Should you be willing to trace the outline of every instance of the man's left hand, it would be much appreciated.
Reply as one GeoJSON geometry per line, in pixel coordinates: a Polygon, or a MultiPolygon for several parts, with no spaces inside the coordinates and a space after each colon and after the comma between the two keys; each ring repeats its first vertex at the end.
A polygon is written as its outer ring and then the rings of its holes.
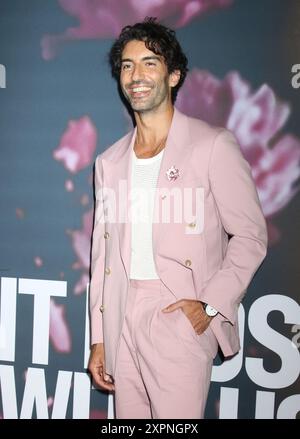
{"type": "Polygon", "coordinates": [[[188,299],[182,299],[172,304],[161,310],[164,312],[172,312],[177,309],[181,308],[181,309],[189,320],[193,327],[195,331],[198,335],[202,334],[207,328],[213,318],[207,315],[204,310],[203,305],[200,301],[196,300],[188,299]]]}

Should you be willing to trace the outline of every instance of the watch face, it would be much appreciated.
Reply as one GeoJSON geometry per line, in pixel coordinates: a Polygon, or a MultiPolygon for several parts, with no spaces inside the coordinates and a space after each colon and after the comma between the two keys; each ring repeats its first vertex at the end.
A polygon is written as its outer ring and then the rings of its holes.
{"type": "Polygon", "coordinates": [[[210,305],[206,305],[205,310],[205,311],[207,315],[212,317],[216,315],[219,312],[211,306],[210,305]]]}

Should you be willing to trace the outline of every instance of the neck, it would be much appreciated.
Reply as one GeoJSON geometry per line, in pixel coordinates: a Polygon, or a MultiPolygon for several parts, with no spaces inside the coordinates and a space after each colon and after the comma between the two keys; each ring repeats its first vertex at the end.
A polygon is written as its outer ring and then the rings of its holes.
{"type": "Polygon", "coordinates": [[[174,111],[174,107],[170,105],[165,108],[159,108],[150,112],[140,113],[135,113],[135,117],[137,128],[136,143],[137,149],[145,151],[154,151],[157,147],[163,140],[167,138],[171,123],[174,111]]]}

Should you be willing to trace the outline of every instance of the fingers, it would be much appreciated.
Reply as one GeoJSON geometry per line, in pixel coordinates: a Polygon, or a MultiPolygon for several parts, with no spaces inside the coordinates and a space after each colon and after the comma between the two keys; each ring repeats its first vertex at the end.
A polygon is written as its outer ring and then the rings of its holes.
{"type": "Polygon", "coordinates": [[[205,330],[206,329],[200,328],[195,328],[195,331],[197,335],[201,335],[205,330]]]}
{"type": "Polygon", "coordinates": [[[115,387],[113,383],[109,383],[103,380],[104,379],[99,379],[97,382],[97,384],[101,389],[109,391],[114,391],[115,389],[115,387]]]}
{"type": "Polygon", "coordinates": [[[105,373],[104,375],[104,379],[106,382],[113,383],[113,381],[111,376],[105,373]]]}
{"type": "Polygon", "coordinates": [[[92,368],[92,367],[89,369],[92,375],[93,380],[98,387],[105,390],[111,391],[115,390],[115,386],[114,386],[112,378],[107,374],[103,372],[103,368],[98,368],[100,367],[92,368]]]}
{"type": "Polygon", "coordinates": [[[94,383],[99,387],[104,390],[113,391],[114,387],[113,379],[105,372],[105,362],[104,347],[102,343],[97,345],[93,345],[91,351],[88,367],[93,379],[94,383]]]}
{"type": "MultiPolygon", "coordinates": [[[[192,307],[185,312],[184,308],[182,308],[183,311],[189,319],[197,335],[201,335],[204,331],[205,332],[208,327],[210,323],[212,318],[206,315],[201,304],[199,305],[200,301],[193,301],[196,305],[197,306],[192,305],[192,307]]],[[[189,305],[188,303],[187,308],[189,305]]]]}
{"type": "MultiPolygon", "coordinates": [[[[193,310],[193,309],[197,312],[199,308],[199,302],[198,300],[190,299],[181,299],[169,305],[165,308],[162,310],[165,312],[171,312],[175,310],[180,308],[184,311],[185,309],[189,309],[193,310]]],[[[201,304],[201,309],[203,310],[202,306],[201,304]]]]}
{"type": "Polygon", "coordinates": [[[111,376],[106,374],[104,374],[104,380],[106,388],[111,391],[115,390],[115,388],[113,380],[111,376]]]}
{"type": "Polygon", "coordinates": [[[173,303],[162,309],[163,312],[171,312],[177,309],[182,307],[184,302],[184,299],[180,299],[180,300],[174,303],[173,303]]]}
{"type": "Polygon", "coordinates": [[[194,326],[194,329],[197,334],[197,335],[201,335],[204,331],[205,332],[209,325],[210,321],[204,320],[206,321],[201,321],[194,326]]]}

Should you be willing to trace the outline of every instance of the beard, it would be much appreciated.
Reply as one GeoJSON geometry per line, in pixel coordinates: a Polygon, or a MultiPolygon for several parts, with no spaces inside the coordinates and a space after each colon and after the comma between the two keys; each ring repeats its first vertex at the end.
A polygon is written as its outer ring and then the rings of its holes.
{"type": "Polygon", "coordinates": [[[122,91],[126,99],[130,105],[132,110],[135,112],[142,113],[149,112],[153,110],[159,106],[163,101],[167,99],[168,95],[168,86],[164,80],[158,88],[157,85],[153,85],[142,83],[134,83],[127,86],[121,86],[122,91]],[[139,97],[135,98],[128,90],[134,86],[141,86],[150,87],[149,96],[139,98],[139,97]]]}

